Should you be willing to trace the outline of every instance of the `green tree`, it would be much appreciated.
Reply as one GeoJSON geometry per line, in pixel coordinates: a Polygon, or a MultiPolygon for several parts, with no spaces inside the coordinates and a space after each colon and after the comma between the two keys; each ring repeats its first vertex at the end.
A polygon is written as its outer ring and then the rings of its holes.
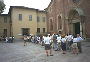
{"type": "Polygon", "coordinates": [[[5,7],[5,6],[4,2],[0,1],[0,14],[4,11],[5,7]]]}

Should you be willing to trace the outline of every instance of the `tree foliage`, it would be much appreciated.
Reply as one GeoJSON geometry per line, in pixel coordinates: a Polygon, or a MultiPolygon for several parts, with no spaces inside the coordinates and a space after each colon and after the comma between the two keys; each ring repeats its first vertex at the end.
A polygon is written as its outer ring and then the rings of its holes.
{"type": "Polygon", "coordinates": [[[5,5],[1,0],[0,2],[0,14],[4,11],[5,7],[5,5]]]}

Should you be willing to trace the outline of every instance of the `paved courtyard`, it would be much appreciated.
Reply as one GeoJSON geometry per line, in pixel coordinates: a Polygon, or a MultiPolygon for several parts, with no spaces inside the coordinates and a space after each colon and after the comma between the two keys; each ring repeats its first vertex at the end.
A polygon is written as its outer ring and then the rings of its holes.
{"type": "Polygon", "coordinates": [[[43,48],[42,46],[38,44],[28,43],[28,45],[27,46],[23,46],[23,41],[16,41],[13,43],[0,43],[0,62],[90,62],[90,42],[82,42],[83,53],[82,53],[78,55],[71,54],[70,52],[67,52],[67,54],[62,54],[62,52],[58,51],[53,51],[54,55],[55,56],[51,56],[47,57],[45,54],[44,46],[43,48]]]}

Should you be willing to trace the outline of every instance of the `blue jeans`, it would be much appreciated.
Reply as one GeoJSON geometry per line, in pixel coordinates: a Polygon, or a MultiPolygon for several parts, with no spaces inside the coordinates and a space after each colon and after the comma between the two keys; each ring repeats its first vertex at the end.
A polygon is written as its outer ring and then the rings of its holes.
{"type": "Polygon", "coordinates": [[[54,50],[57,50],[58,48],[58,44],[57,43],[53,43],[54,50]]]}

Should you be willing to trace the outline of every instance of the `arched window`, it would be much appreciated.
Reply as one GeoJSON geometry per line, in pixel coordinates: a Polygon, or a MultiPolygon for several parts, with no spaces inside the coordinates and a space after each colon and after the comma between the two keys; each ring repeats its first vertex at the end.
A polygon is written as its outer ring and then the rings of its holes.
{"type": "Polygon", "coordinates": [[[75,3],[77,3],[81,0],[71,0],[75,3]]]}
{"type": "Polygon", "coordinates": [[[62,29],[62,25],[61,16],[59,14],[58,19],[58,29],[62,29]]]}
{"type": "Polygon", "coordinates": [[[52,32],[53,28],[53,23],[51,18],[50,20],[50,29],[52,32]]]}

